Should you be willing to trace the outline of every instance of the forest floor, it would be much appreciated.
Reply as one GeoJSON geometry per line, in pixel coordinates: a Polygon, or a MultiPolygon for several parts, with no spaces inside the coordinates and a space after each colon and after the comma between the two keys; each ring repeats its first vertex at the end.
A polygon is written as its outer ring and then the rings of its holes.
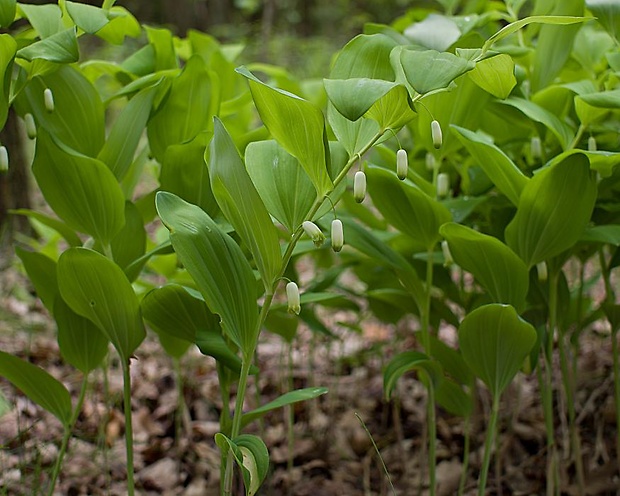
{"type": "MultiPolygon", "coordinates": [[[[291,348],[278,337],[266,333],[258,349],[260,375],[251,387],[246,409],[271,400],[294,387],[326,386],[330,393],[294,407],[294,424],[288,425],[289,411],[283,408],[266,416],[262,425],[252,425],[250,431],[262,435],[271,453],[271,471],[259,494],[275,496],[351,496],[428,494],[425,419],[425,388],[410,375],[399,380],[394,400],[387,402],[383,394],[382,366],[394,353],[415,346],[410,332],[415,323],[394,327],[367,320],[360,335],[344,328],[338,331],[340,339],[329,341],[302,329],[291,348]],[[372,435],[394,484],[393,492],[368,435],[372,435]]],[[[181,362],[184,411],[179,416],[178,370],[160,347],[155,336],[149,334],[132,363],[132,406],[134,429],[137,495],[197,496],[219,494],[219,452],[213,439],[219,429],[218,412],[222,409],[214,360],[195,351],[184,357],[181,362]]],[[[567,418],[556,418],[556,441],[560,457],[561,495],[620,495],[610,337],[603,329],[582,337],[577,365],[579,373],[575,403],[586,489],[580,494],[568,442],[567,418]]],[[[113,353],[106,382],[101,371],[92,374],[86,400],[74,433],[55,495],[126,495],[126,473],[122,403],[122,375],[113,353]]],[[[492,463],[487,495],[545,495],[546,469],[546,434],[536,374],[520,375],[503,396],[498,447],[492,463]]],[[[0,495],[43,495],[62,435],[61,424],[0,379],[0,389],[9,402],[0,419],[0,495]]],[[[80,389],[81,375],[62,361],[49,316],[27,289],[27,283],[13,267],[0,271],[0,349],[36,363],[62,381],[76,398],[80,389]]],[[[472,435],[464,495],[475,495],[481,461],[489,400],[480,386],[480,398],[470,423],[437,409],[437,496],[457,495],[468,424],[472,435]]],[[[560,411],[566,411],[559,383],[554,396],[560,411]]]]}

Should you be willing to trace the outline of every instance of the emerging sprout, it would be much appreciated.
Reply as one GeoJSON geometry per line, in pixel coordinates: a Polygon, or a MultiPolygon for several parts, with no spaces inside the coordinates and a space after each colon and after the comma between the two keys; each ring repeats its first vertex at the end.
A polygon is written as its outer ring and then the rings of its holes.
{"type": "Polygon", "coordinates": [[[441,242],[441,246],[444,258],[444,266],[449,267],[447,266],[451,266],[454,262],[453,258],[451,254],[448,242],[445,240],[441,242]]]}
{"type": "Polygon", "coordinates": [[[532,157],[532,158],[537,159],[541,158],[542,154],[542,146],[540,138],[541,137],[535,136],[531,138],[530,149],[532,157]]]}
{"type": "Polygon", "coordinates": [[[50,113],[54,112],[55,105],[54,103],[54,99],[52,91],[50,88],[46,88],[43,93],[44,97],[44,101],[45,109],[50,113]]]}
{"type": "Polygon", "coordinates": [[[332,249],[336,252],[340,252],[344,244],[343,226],[342,222],[338,219],[333,219],[331,226],[331,239],[332,249]]]}
{"type": "Polygon", "coordinates": [[[431,153],[427,153],[425,158],[425,162],[427,170],[432,171],[435,169],[436,165],[436,160],[433,154],[431,153]]]}
{"type": "Polygon", "coordinates": [[[310,221],[304,221],[302,226],[306,234],[311,238],[313,242],[316,247],[321,247],[325,239],[325,235],[323,233],[317,225],[310,221]]]}
{"type": "Polygon", "coordinates": [[[298,287],[296,283],[291,281],[286,286],[286,291],[288,307],[288,311],[298,316],[301,310],[300,301],[300,293],[298,287]]]}
{"type": "Polygon", "coordinates": [[[29,139],[35,139],[37,135],[37,130],[33,115],[30,113],[26,113],[24,116],[25,126],[27,135],[29,139]]]}
{"type": "Polygon", "coordinates": [[[354,178],[354,198],[357,203],[362,203],[365,197],[367,187],[366,176],[363,171],[356,171],[354,178]]]}
{"type": "Polygon", "coordinates": [[[7,172],[9,167],[9,159],[7,150],[5,146],[0,146],[0,172],[7,172]]]}
{"type": "Polygon", "coordinates": [[[596,140],[594,136],[590,136],[588,140],[588,151],[592,152],[597,151],[597,144],[596,140]]]}
{"type": "Polygon", "coordinates": [[[402,149],[398,149],[396,156],[397,160],[396,169],[397,175],[400,180],[404,180],[407,176],[408,168],[408,158],[406,150],[402,149]]]}
{"type": "Polygon", "coordinates": [[[543,282],[547,280],[548,276],[548,271],[546,262],[541,262],[536,265],[536,268],[538,276],[539,281],[543,282]]]}
{"type": "Polygon", "coordinates": [[[431,134],[434,147],[437,149],[441,148],[443,142],[441,126],[437,120],[433,120],[431,123],[431,134]]]}
{"type": "Polygon", "coordinates": [[[437,196],[441,198],[447,196],[449,192],[450,183],[450,179],[448,173],[440,173],[437,177],[437,196]]]}

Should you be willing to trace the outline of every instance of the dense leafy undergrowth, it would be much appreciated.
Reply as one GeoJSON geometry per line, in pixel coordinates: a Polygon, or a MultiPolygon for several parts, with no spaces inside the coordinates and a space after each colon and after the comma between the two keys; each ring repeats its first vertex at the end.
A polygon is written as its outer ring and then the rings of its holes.
{"type": "MultiPolygon", "coordinates": [[[[95,478],[104,489],[120,478],[127,495],[163,482],[174,466],[181,486],[198,473],[222,494],[253,494],[276,487],[325,487],[324,492],[391,491],[388,476],[374,466],[373,456],[383,454],[402,494],[483,494],[494,485],[514,494],[611,494],[618,483],[620,376],[617,343],[620,309],[616,300],[620,237],[619,209],[620,7],[614,0],[508,0],[504,2],[444,1],[437,12],[413,8],[390,26],[370,23],[338,52],[325,80],[298,80],[280,66],[235,63],[243,46],[221,44],[208,34],[192,31],[180,39],[166,29],[143,26],[125,9],[105,0],[101,8],[68,1],[42,6],[0,1],[0,25],[16,29],[0,36],[0,119],[16,111],[36,146],[31,170],[47,206],[13,213],[30,219],[39,237],[20,240],[14,251],[57,332],[39,364],[22,350],[19,335],[2,337],[0,374],[56,419],[60,429],[42,445],[27,433],[13,432],[7,445],[12,476],[21,479],[27,466],[34,467],[30,491],[53,494],[58,482],[70,484],[71,457],[82,447],[99,470],[95,478]],[[80,44],[91,35],[118,46],[128,37],[144,37],[144,46],[120,62],[80,58],[80,44]],[[373,326],[385,333],[359,368],[350,364],[349,343],[367,351],[373,326]],[[305,350],[286,367],[277,364],[278,346],[305,350]],[[327,456],[282,455],[282,442],[290,453],[322,450],[327,456]],[[357,413],[380,443],[375,450],[357,413]],[[184,395],[175,395],[174,384],[192,385],[184,395]],[[172,364],[171,373],[161,373],[158,363],[172,364]]],[[[0,167],[8,168],[12,151],[0,145],[0,167]]],[[[31,415],[23,405],[10,415],[31,415]]]]}

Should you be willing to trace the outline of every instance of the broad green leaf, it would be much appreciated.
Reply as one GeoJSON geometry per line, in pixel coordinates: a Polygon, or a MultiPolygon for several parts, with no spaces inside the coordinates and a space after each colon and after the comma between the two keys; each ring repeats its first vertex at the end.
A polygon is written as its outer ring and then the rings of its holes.
{"type": "Polygon", "coordinates": [[[42,253],[29,251],[25,250],[16,245],[15,252],[22,262],[29,278],[34,287],[37,294],[48,311],[53,315],[54,302],[58,293],[58,288],[56,274],[56,262],[42,253]]]}
{"type": "Polygon", "coordinates": [[[480,378],[487,386],[494,397],[498,397],[513,379],[523,364],[537,340],[537,334],[532,325],[521,319],[513,307],[507,305],[491,304],[478,308],[467,315],[462,321],[458,331],[459,345],[463,357],[476,376],[480,378]]]}
{"type": "Polygon", "coordinates": [[[60,148],[47,133],[40,132],[37,141],[37,146],[33,166],[33,172],[46,200],[52,208],[71,228],[89,234],[102,243],[107,244],[122,228],[125,221],[124,217],[125,201],[124,196],[114,176],[104,164],[97,160],[76,153],[66,148],[60,148]]]}
{"type": "Polygon", "coordinates": [[[31,61],[38,59],[64,64],[77,62],[79,59],[79,50],[75,26],[71,28],[61,31],[21,49],[17,53],[18,57],[31,61]]]}
{"type": "Polygon", "coordinates": [[[55,300],[53,308],[54,317],[58,328],[58,344],[62,355],[65,360],[85,374],[89,373],[101,365],[104,358],[108,351],[109,338],[89,319],[74,312],[58,294],[55,300]]]}
{"type": "Polygon", "coordinates": [[[68,427],[71,417],[72,409],[71,398],[69,393],[63,384],[41,368],[8,353],[0,351],[0,376],[4,377],[20,390],[31,400],[58,418],[64,427],[68,427]]]}
{"type": "Polygon", "coordinates": [[[573,136],[573,132],[570,127],[555,115],[531,101],[516,97],[510,97],[499,102],[518,109],[531,119],[544,125],[557,137],[563,149],[568,148],[573,136]]]}
{"type": "Polygon", "coordinates": [[[411,102],[410,97],[407,89],[402,85],[397,85],[374,103],[365,116],[378,122],[381,129],[389,129],[396,130],[403,126],[414,119],[417,114],[410,108],[411,102]]]}
{"type": "Polygon", "coordinates": [[[374,204],[389,223],[429,250],[440,240],[439,227],[443,224],[452,220],[450,213],[444,206],[423,192],[419,188],[403,182],[398,179],[395,174],[389,171],[375,167],[370,167],[367,171],[369,190],[374,204]]]}
{"type": "Polygon", "coordinates": [[[199,137],[188,144],[171,145],[166,149],[159,178],[161,190],[173,193],[188,202],[198,206],[213,217],[217,215],[219,209],[211,188],[208,166],[205,161],[205,154],[207,148],[199,137]]]}
{"type": "Polygon", "coordinates": [[[594,107],[605,109],[616,109],[620,108],[620,89],[608,91],[584,94],[576,96],[576,100],[581,100],[594,107]]]}
{"type": "Polygon", "coordinates": [[[435,392],[435,399],[438,405],[449,413],[453,415],[464,417],[469,417],[473,410],[473,402],[471,394],[465,392],[461,385],[449,378],[444,377],[440,382],[435,392]]]}
{"type": "Polygon", "coordinates": [[[67,11],[77,26],[88,33],[94,34],[105,26],[109,21],[106,11],[98,7],[91,5],[83,4],[75,2],[67,1],[65,3],[67,11]]]}
{"type": "Polygon", "coordinates": [[[352,121],[355,121],[364,115],[372,106],[377,101],[398,85],[397,83],[383,80],[366,78],[350,78],[348,79],[324,79],[324,84],[327,95],[333,105],[343,116],[352,121]]]}
{"type": "Polygon", "coordinates": [[[24,90],[24,95],[27,100],[26,105],[33,114],[37,125],[45,129],[56,139],[74,150],[90,157],[97,157],[104,143],[105,137],[105,110],[96,88],[78,70],[70,66],[63,66],[54,72],[41,77],[36,77],[31,80],[24,90]],[[54,112],[48,112],[45,107],[43,93],[46,88],[52,89],[55,105],[54,112]]]}
{"type": "Polygon", "coordinates": [[[620,246],[620,225],[614,225],[605,225],[589,227],[585,229],[579,241],[590,242],[603,243],[618,246],[620,246]]]}
{"type": "Polygon", "coordinates": [[[245,359],[252,359],[258,335],[258,320],[256,280],[252,270],[240,247],[227,235],[223,233],[214,221],[200,208],[190,204],[170,193],[159,192],[156,197],[157,211],[165,226],[169,229],[171,242],[180,259],[198,286],[210,310],[220,316],[223,331],[241,349],[245,359]]]}
{"type": "Polygon", "coordinates": [[[476,63],[475,68],[467,74],[477,85],[497,98],[504,99],[508,97],[517,83],[514,73],[515,65],[512,57],[506,54],[499,54],[499,55],[485,59],[476,63]]]}
{"type": "Polygon", "coordinates": [[[247,171],[269,213],[285,226],[290,235],[299,227],[306,218],[316,199],[316,192],[309,177],[301,166],[298,160],[281,147],[275,140],[251,142],[246,148],[245,157],[247,171]]]}
{"type": "Polygon", "coordinates": [[[13,37],[8,34],[0,34],[0,129],[4,127],[8,115],[9,105],[10,83],[12,72],[14,59],[17,47],[17,45],[13,37]]]}
{"type": "Polygon", "coordinates": [[[541,170],[531,179],[523,190],[515,216],[505,230],[506,243],[518,254],[528,267],[549,259],[572,247],[580,238],[591,217],[597,193],[595,174],[591,172],[587,158],[582,154],[576,154],[565,157],[562,161],[541,170]]]}
{"type": "Polygon", "coordinates": [[[155,60],[154,72],[158,71],[177,68],[178,64],[176,54],[174,47],[172,32],[168,29],[164,28],[157,28],[146,26],[144,26],[150,45],[153,49],[155,60]]]}
{"type": "Polygon", "coordinates": [[[586,0],[586,6],[592,13],[596,17],[598,21],[613,38],[620,41],[620,4],[615,0],[586,0]]]}
{"type": "MultiPolygon", "coordinates": [[[[141,88],[149,85],[161,78],[163,71],[156,71],[155,66],[156,62],[155,57],[155,51],[152,45],[147,45],[134,52],[123,61],[120,66],[122,70],[140,77],[140,79],[131,83],[121,90],[123,94],[128,93],[134,90],[134,85],[139,85],[141,88]]],[[[170,69],[176,73],[179,69],[170,69]]]]}
{"type": "Polygon", "coordinates": [[[248,79],[253,99],[263,122],[272,135],[286,151],[298,159],[313,183],[319,196],[323,196],[333,190],[333,185],[328,173],[329,155],[323,114],[319,108],[310,102],[288,92],[270,86],[262,82],[245,68],[241,67],[236,70],[248,79]]]}
{"type": "Polygon", "coordinates": [[[145,333],[137,297],[129,281],[120,267],[113,262],[97,252],[82,248],[71,248],[63,253],[58,262],[58,282],[61,296],[74,312],[91,320],[112,343],[124,361],[128,361],[145,337],[145,333]]]}
{"type": "Polygon", "coordinates": [[[131,13],[121,6],[113,6],[109,11],[109,22],[96,32],[96,36],[113,44],[120,45],[123,43],[126,36],[136,38],[140,36],[142,32],[140,24],[131,13]]]}
{"type": "Polygon", "coordinates": [[[0,27],[7,28],[12,24],[15,18],[16,12],[16,0],[0,0],[0,27]]]}
{"type": "Polygon", "coordinates": [[[494,302],[509,304],[519,310],[523,310],[529,286],[529,274],[528,269],[522,260],[507,246],[496,238],[478,232],[468,227],[453,223],[443,224],[439,232],[449,242],[450,251],[455,262],[461,267],[474,275],[476,279],[488,292],[494,302]]]}
{"type": "Polygon", "coordinates": [[[241,422],[242,428],[246,426],[270,412],[279,408],[299,402],[310,400],[327,393],[329,389],[322,387],[315,387],[291,391],[280,396],[276,399],[257,408],[248,412],[244,413],[241,422]]]}
{"type": "Polygon", "coordinates": [[[57,219],[38,212],[26,209],[19,209],[11,211],[11,213],[26,216],[33,219],[54,230],[59,233],[70,246],[80,246],[83,244],[80,238],[73,229],[69,228],[65,223],[57,219]]]}
{"type": "Polygon", "coordinates": [[[152,117],[147,126],[149,142],[153,155],[162,163],[167,146],[190,142],[201,133],[212,129],[212,117],[216,112],[219,105],[219,93],[217,82],[201,57],[193,56],[187,62],[182,72],[173,82],[169,94],[164,102],[158,109],[156,114],[152,117]]]}
{"type": "Polygon", "coordinates": [[[21,14],[28,19],[28,21],[37,33],[41,39],[47,38],[63,30],[64,26],[62,22],[62,12],[58,5],[53,4],[33,5],[24,3],[20,3],[18,7],[21,14]]]}
{"type": "Polygon", "coordinates": [[[257,436],[248,434],[241,434],[231,441],[227,436],[222,433],[215,434],[215,440],[222,453],[226,453],[229,449],[232,451],[235,460],[241,469],[244,481],[245,491],[246,496],[253,496],[257,493],[269,470],[269,454],[266,446],[262,439],[257,436]]]}
{"type": "Polygon", "coordinates": [[[423,94],[436,90],[448,87],[451,82],[461,75],[475,68],[474,62],[468,60],[447,52],[440,52],[433,50],[418,51],[405,49],[401,52],[399,62],[409,83],[418,93],[423,94]]]}
{"type": "Polygon", "coordinates": [[[148,120],[156,91],[156,87],[149,87],[141,91],[130,100],[115,120],[108,137],[97,158],[106,164],[114,174],[117,180],[121,181],[127,173],[133,160],[138,145],[148,120]]]}
{"type": "Polygon", "coordinates": [[[432,386],[437,387],[441,381],[443,372],[440,363],[433,360],[423,353],[415,351],[407,351],[399,354],[392,358],[386,367],[383,373],[383,386],[385,398],[389,400],[398,379],[406,373],[414,370],[420,373],[426,374],[429,379],[430,378],[432,386]]]}
{"type": "Polygon", "coordinates": [[[260,196],[250,178],[243,162],[232,139],[219,119],[215,117],[214,136],[210,146],[210,156],[208,157],[211,186],[214,194],[222,211],[237,233],[251,252],[267,292],[271,292],[275,279],[280,275],[281,257],[278,233],[260,196]]]}
{"type": "Polygon", "coordinates": [[[495,185],[514,205],[518,204],[521,193],[528,182],[528,179],[504,152],[486,138],[476,133],[464,128],[452,124],[451,128],[464,146],[495,185]]]}
{"type": "Polygon", "coordinates": [[[111,239],[111,249],[114,261],[124,270],[145,253],[146,245],[146,232],[144,228],[144,221],[136,205],[130,201],[126,201],[124,211],[124,215],[125,223],[121,230],[111,239]]]}
{"type": "Polygon", "coordinates": [[[431,334],[429,337],[431,345],[430,356],[441,364],[444,372],[460,384],[470,386],[474,380],[474,375],[464,360],[460,351],[447,344],[438,336],[431,334]]]}
{"type": "Polygon", "coordinates": [[[424,20],[417,22],[405,29],[404,34],[411,41],[416,44],[426,48],[443,52],[447,51],[461,36],[461,31],[453,19],[439,14],[429,14],[424,20]]]}

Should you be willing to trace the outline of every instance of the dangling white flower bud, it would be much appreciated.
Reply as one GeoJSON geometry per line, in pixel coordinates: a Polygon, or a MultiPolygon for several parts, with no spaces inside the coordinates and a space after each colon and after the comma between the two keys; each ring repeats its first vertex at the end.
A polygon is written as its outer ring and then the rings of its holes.
{"type": "Polygon", "coordinates": [[[362,203],[365,197],[367,187],[366,176],[363,171],[356,171],[354,178],[354,198],[357,203],[362,203]]]}
{"type": "Polygon", "coordinates": [[[427,170],[432,171],[435,169],[436,165],[436,160],[433,154],[429,152],[429,153],[426,154],[425,161],[426,166],[427,170]]]}
{"type": "Polygon", "coordinates": [[[37,135],[37,130],[33,115],[30,113],[26,113],[24,116],[24,120],[25,124],[26,132],[29,139],[35,139],[37,135]]]}
{"type": "Polygon", "coordinates": [[[43,95],[44,97],[44,105],[46,110],[50,113],[54,112],[55,105],[52,90],[49,88],[45,88],[43,95]]]}
{"type": "Polygon", "coordinates": [[[531,154],[532,158],[537,159],[541,158],[542,154],[542,144],[540,138],[541,137],[535,136],[531,138],[530,147],[531,154]]]}
{"type": "Polygon", "coordinates": [[[402,149],[398,149],[396,156],[397,160],[396,168],[397,176],[400,180],[404,180],[407,176],[408,168],[408,158],[406,150],[402,149]]]}
{"type": "Polygon", "coordinates": [[[431,134],[434,147],[437,149],[441,148],[443,141],[442,134],[442,130],[440,124],[436,119],[431,122],[431,134]]]}
{"type": "Polygon", "coordinates": [[[541,262],[536,265],[536,268],[538,276],[539,281],[543,282],[547,280],[548,276],[548,271],[546,262],[541,262]]]}
{"type": "Polygon", "coordinates": [[[588,140],[588,151],[592,152],[597,151],[597,144],[596,140],[594,136],[590,136],[588,140]]]}
{"type": "Polygon", "coordinates": [[[9,167],[9,159],[7,150],[5,146],[0,146],[0,172],[7,172],[9,167]]]}
{"type": "Polygon", "coordinates": [[[298,287],[296,283],[291,281],[286,286],[286,291],[288,307],[288,311],[298,316],[301,310],[300,301],[300,293],[298,287]]]}
{"type": "Polygon", "coordinates": [[[343,226],[342,222],[338,219],[333,219],[331,226],[331,239],[332,249],[336,252],[340,252],[344,244],[343,226]]]}
{"type": "Polygon", "coordinates": [[[450,179],[448,173],[440,173],[437,177],[437,196],[441,198],[447,196],[449,192],[450,183],[450,179]]]}
{"type": "Polygon", "coordinates": [[[449,246],[448,242],[445,240],[441,242],[441,245],[442,251],[444,258],[444,266],[449,266],[453,264],[454,262],[449,246]]]}
{"type": "Polygon", "coordinates": [[[325,235],[323,233],[317,225],[310,221],[304,221],[302,226],[306,234],[311,238],[313,242],[316,247],[321,247],[325,239],[325,235]]]}

